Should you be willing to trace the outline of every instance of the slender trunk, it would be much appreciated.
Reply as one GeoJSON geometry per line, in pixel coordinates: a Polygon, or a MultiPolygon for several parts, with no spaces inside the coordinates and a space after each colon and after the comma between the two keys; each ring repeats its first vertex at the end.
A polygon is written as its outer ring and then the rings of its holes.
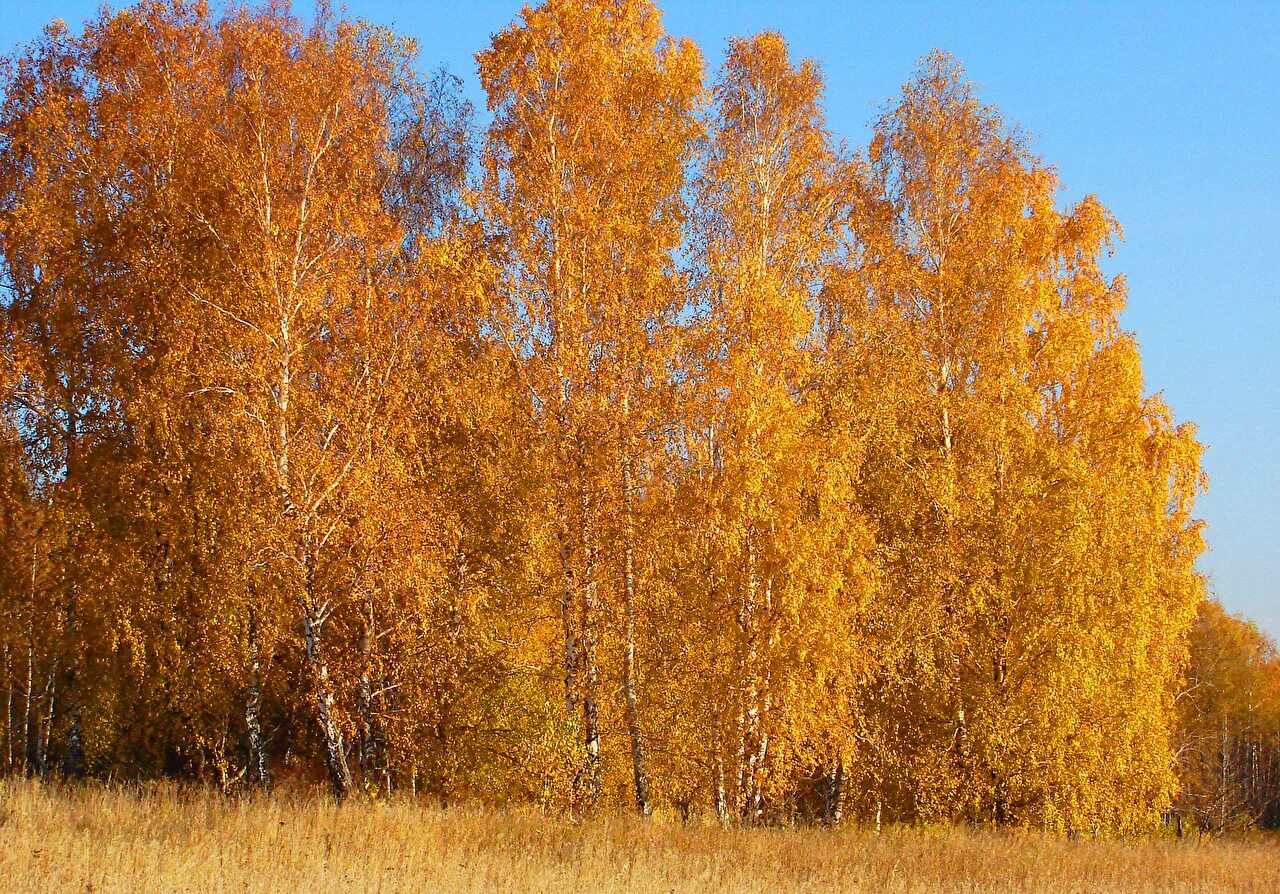
{"type": "MultiPolygon", "coordinates": [[[[574,681],[577,670],[577,639],[574,628],[573,605],[576,589],[570,543],[567,532],[563,528],[558,532],[559,550],[562,573],[561,610],[564,644],[564,693],[567,717],[572,718],[576,712],[576,703],[574,681]]],[[[560,518],[565,518],[562,506],[560,518]]]]}
{"type": "Polygon", "coordinates": [[[6,744],[5,771],[7,775],[12,775],[15,769],[14,746],[15,729],[14,724],[14,683],[12,671],[11,652],[10,644],[5,643],[4,650],[5,675],[6,683],[6,709],[5,740],[6,744]]]}
{"type": "Polygon", "coordinates": [[[48,767],[48,754],[54,721],[56,705],[56,680],[59,661],[55,656],[46,684],[44,699],[46,703],[46,717],[40,732],[37,760],[37,765],[42,776],[46,774],[48,767]]]}
{"type": "MultiPolygon", "coordinates": [[[[756,751],[751,763],[752,773],[751,800],[752,820],[759,822],[763,816],[763,781],[770,740],[769,729],[767,722],[772,706],[773,693],[772,686],[772,673],[766,664],[762,687],[762,697],[756,723],[757,733],[757,742],[756,751]]],[[[771,618],[773,610],[773,577],[766,578],[764,590],[764,606],[766,618],[771,618]]],[[[771,623],[767,644],[768,654],[772,654],[774,643],[771,623]]]]}
{"type": "MultiPolygon", "coordinates": [[[[769,745],[768,732],[762,732],[764,717],[771,708],[770,678],[767,671],[762,681],[759,674],[759,595],[758,562],[754,533],[749,532],[747,539],[747,582],[744,603],[740,612],[739,625],[745,640],[745,654],[742,667],[745,695],[745,703],[741,711],[738,756],[738,796],[737,807],[741,820],[759,821],[763,812],[762,776],[769,745]]],[[[772,580],[767,578],[765,588],[766,609],[771,608],[772,580]]]]}
{"type": "Polygon", "coordinates": [[[76,581],[70,581],[66,613],[68,631],[71,641],[68,657],[63,699],[68,723],[62,771],[65,776],[72,779],[82,778],[85,772],[82,718],[77,689],[79,665],[77,653],[80,628],[78,608],[78,588],[76,581]]]}
{"type": "MultiPolygon", "coordinates": [[[[34,625],[29,617],[27,633],[27,660],[23,726],[25,775],[29,778],[37,775],[38,741],[35,728],[37,722],[34,712],[33,699],[34,677],[34,625]]],[[[36,591],[39,541],[37,537],[33,543],[30,576],[29,606],[32,613],[36,604],[36,591]]]]}
{"type": "Polygon", "coordinates": [[[634,504],[632,470],[629,458],[623,465],[623,482],[626,525],[624,551],[624,688],[626,707],[626,716],[631,745],[636,806],[641,815],[648,816],[652,811],[644,752],[644,743],[639,714],[636,672],[636,596],[634,572],[634,504]]]}
{"type": "Polygon", "coordinates": [[[763,817],[764,808],[763,789],[764,769],[768,755],[769,735],[767,728],[761,729],[772,705],[772,695],[770,687],[770,676],[766,673],[764,684],[764,692],[761,707],[756,720],[756,744],[754,752],[749,756],[748,817],[752,822],[759,822],[763,817]]]}
{"type": "Polygon", "coordinates": [[[1218,830],[1220,834],[1225,832],[1227,824],[1227,814],[1229,794],[1228,788],[1229,770],[1230,764],[1228,746],[1227,719],[1224,715],[1222,721],[1219,754],[1220,765],[1219,798],[1219,819],[1218,830]]]}
{"type": "Polygon", "coordinates": [[[360,767],[365,779],[375,778],[382,768],[383,748],[383,734],[375,709],[373,674],[373,648],[376,640],[375,619],[370,603],[361,640],[361,666],[358,693],[361,730],[360,767]]]}
{"type": "MultiPolygon", "coordinates": [[[[727,822],[729,817],[728,798],[726,782],[722,717],[724,708],[717,700],[712,700],[711,705],[711,715],[708,719],[712,737],[711,746],[712,768],[713,806],[717,819],[722,823],[727,822]]],[[[718,587],[714,567],[710,562],[706,572],[709,585],[710,605],[718,605],[718,587]]]]}
{"type": "Polygon", "coordinates": [[[954,705],[954,748],[959,777],[962,781],[962,785],[971,785],[967,716],[965,705],[963,663],[958,647],[952,659],[952,669],[955,704],[954,705]]]}
{"type": "Polygon", "coordinates": [[[745,706],[741,706],[736,719],[736,768],[735,777],[736,787],[734,793],[734,809],[740,819],[745,814],[746,796],[748,781],[748,772],[747,761],[749,733],[748,728],[749,722],[745,706]]]}
{"type": "Polygon", "coordinates": [[[250,785],[266,788],[270,787],[270,781],[261,726],[261,659],[256,612],[250,608],[248,623],[248,642],[250,654],[250,672],[248,692],[245,705],[245,718],[248,749],[248,770],[247,774],[250,785]]]}
{"type": "Polygon", "coordinates": [[[326,763],[335,797],[340,801],[348,795],[354,786],[346,758],[342,732],[336,720],[333,694],[331,690],[327,665],[322,654],[317,622],[311,612],[307,612],[304,618],[307,656],[312,673],[318,722],[324,742],[326,763]]]}
{"type": "Polygon", "coordinates": [[[24,711],[24,734],[25,774],[29,778],[38,775],[38,737],[36,729],[37,720],[34,713],[33,697],[34,677],[34,641],[29,635],[28,642],[28,648],[24,711]]]}
{"type": "Polygon", "coordinates": [[[738,619],[743,642],[739,676],[742,703],[739,710],[737,761],[737,780],[736,807],[740,817],[745,819],[749,809],[753,772],[751,761],[756,753],[755,742],[759,710],[759,690],[756,675],[757,646],[755,636],[755,613],[757,596],[756,558],[754,535],[747,531],[746,584],[738,619]]]}
{"type": "Polygon", "coordinates": [[[371,775],[376,775],[378,768],[378,746],[377,721],[374,715],[372,677],[368,654],[368,635],[367,631],[362,637],[362,660],[357,693],[360,728],[359,768],[363,777],[367,780],[371,775]]]}
{"type": "MultiPolygon", "coordinates": [[[[67,575],[68,568],[65,559],[61,566],[66,577],[67,595],[65,614],[66,629],[70,640],[70,649],[67,658],[66,678],[63,698],[69,722],[63,766],[64,775],[71,778],[80,778],[84,773],[83,735],[81,709],[77,690],[79,663],[80,618],[78,608],[78,587],[76,570],[67,575]]],[[[78,414],[68,394],[66,481],[78,481],[78,414]]],[[[73,526],[68,544],[68,554],[74,557],[78,555],[78,533],[73,526]]]]}
{"type": "MultiPolygon", "coordinates": [[[[347,762],[342,731],[337,720],[333,693],[331,687],[328,668],[322,649],[321,633],[326,617],[316,608],[309,580],[302,606],[306,655],[312,678],[317,720],[324,743],[326,764],[335,797],[341,802],[355,786],[347,762]]],[[[308,561],[308,578],[310,575],[310,565],[308,561]]]]}
{"type": "Polygon", "coordinates": [[[440,757],[439,791],[438,792],[441,809],[448,809],[450,805],[451,780],[447,761],[443,759],[448,753],[449,744],[448,723],[449,706],[446,704],[441,706],[441,719],[435,726],[434,733],[435,733],[437,753],[440,757]]]}
{"type": "MultiPolygon", "coordinates": [[[[557,533],[562,575],[561,609],[564,643],[564,689],[567,718],[572,719],[576,712],[575,678],[578,673],[578,639],[574,629],[573,611],[579,583],[575,577],[569,526],[571,492],[567,489],[571,478],[568,448],[570,393],[569,382],[561,362],[562,347],[559,327],[561,312],[562,266],[559,229],[559,201],[553,199],[551,226],[552,273],[550,287],[553,309],[550,317],[552,358],[559,387],[559,403],[555,417],[557,430],[555,443],[557,516],[561,520],[557,533]]],[[[555,129],[549,129],[552,157],[556,157],[555,129]]],[[[579,480],[579,484],[585,488],[585,482],[579,480]]]]}
{"type": "MultiPolygon", "coordinates": [[[[223,714],[222,730],[218,738],[215,751],[210,756],[219,777],[219,787],[223,793],[228,792],[232,782],[231,763],[227,755],[227,744],[230,737],[231,716],[229,710],[223,714]]],[[[197,778],[203,781],[205,777],[204,759],[202,755],[201,764],[197,771],[197,778]]]]}
{"type": "Polygon", "coordinates": [[[578,582],[581,592],[579,628],[580,632],[579,666],[582,680],[581,706],[583,726],[584,762],[575,781],[584,806],[589,808],[598,797],[600,786],[600,754],[598,705],[599,673],[596,656],[597,638],[596,597],[596,563],[597,555],[591,522],[592,510],[587,478],[585,447],[579,439],[577,479],[580,490],[580,544],[583,562],[581,578],[578,582]]]}
{"type": "Polygon", "coordinates": [[[825,800],[823,807],[824,818],[827,824],[833,826],[839,825],[842,820],[843,811],[844,764],[842,758],[837,758],[835,765],[828,773],[824,792],[825,800]]]}
{"type": "Polygon", "coordinates": [[[596,647],[594,586],[589,584],[584,588],[582,612],[583,642],[583,688],[582,707],[585,760],[582,772],[583,790],[588,804],[592,803],[598,795],[600,786],[600,747],[598,706],[599,672],[595,656],[596,647]]]}

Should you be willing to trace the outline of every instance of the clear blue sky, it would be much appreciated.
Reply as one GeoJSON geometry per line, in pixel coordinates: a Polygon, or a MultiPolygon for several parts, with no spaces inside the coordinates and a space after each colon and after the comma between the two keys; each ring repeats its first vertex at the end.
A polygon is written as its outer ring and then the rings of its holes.
{"type": "MultiPolygon", "coordinates": [[[[869,120],[910,74],[914,62],[935,46],[960,58],[986,98],[1036,138],[1040,152],[1058,166],[1067,189],[1064,201],[1095,191],[1118,216],[1127,232],[1111,267],[1129,277],[1130,306],[1123,320],[1142,342],[1148,390],[1163,392],[1181,418],[1199,423],[1212,482],[1198,513],[1208,521],[1211,550],[1201,564],[1226,607],[1256,618],[1273,636],[1280,635],[1280,193],[1280,2],[1190,3],[1039,3],[737,2],[733,0],[666,0],[666,21],[670,32],[695,38],[715,67],[727,37],[773,28],[787,36],[796,55],[817,58],[827,73],[829,124],[855,146],[865,142],[869,120]]],[[[349,12],[419,39],[424,67],[446,66],[465,80],[469,94],[482,106],[472,55],[517,13],[520,3],[492,0],[444,3],[425,0],[347,0],[349,12]]],[[[30,39],[54,16],[76,25],[93,13],[97,0],[0,0],[0,48],[30,39]]]]}

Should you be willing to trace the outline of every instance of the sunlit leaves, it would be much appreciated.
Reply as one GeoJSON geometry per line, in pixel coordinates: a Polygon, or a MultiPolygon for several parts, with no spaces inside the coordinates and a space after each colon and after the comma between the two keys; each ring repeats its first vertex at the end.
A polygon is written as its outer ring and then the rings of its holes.
{"type": "MultiPolygon", "coordinates": [[[[5,64],[0,122],[0,392],[6,412],[0,438],[0,619],[16,770],[50,773],[82,749],[92,772],[202,776],[229,787],[270,774],[328,775],[338,794],[411,788],[441,798],[712,811],[752,822],[804,816],[1017,823],[1074,831],[1149,827],[1174,797],[1174,717],[1184,737],[1209,735],[1177,695],[1202,585],[1194,565],[1204,543],[1193,500],[1205,485],[1194,429],[1146,391],[1136,339],[1121,328],[1125,283],[1103,271],[1120,227],[1095,196],[1063,208],[1056,173],[941,53],[931,54],[879,118],[865,153],[848,152],[825,126],[822,74],[773,33],[729,41],[724,67],[705,85],[699,48],[669,35],[650,0],[553,0],[524,10],[477,58],[491,117],[481,145],[453,78],[419,78],[411,44],[389,31],[324,15],[308,26],[281,5],[215,14],[202,4],[148,2],[94,19],[80,35],[56,25],[5,64]]],[[[1270,653],[1209,611],[1196,629],[1196,673],[1235,693],[1210,712],[1240,730],[1239,690],[1270,653]],[[1241,667],[1205,668],[1211,644],[1241,667]]],[[[1201,815],[1207,763],[1181,764],[1201,815]]]]}

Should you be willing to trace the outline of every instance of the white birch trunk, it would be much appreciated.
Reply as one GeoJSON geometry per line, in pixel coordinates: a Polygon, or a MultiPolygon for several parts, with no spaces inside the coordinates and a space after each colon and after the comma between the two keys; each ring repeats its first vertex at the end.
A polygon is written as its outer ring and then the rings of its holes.
{"type": "Polygon", "coordinates": [[[641,815],[648,816],[652,811],[644,752],[644,743],[639,711],[636,672],[636,594],[634,574],[634,509],[632,468],[629,459],[623,463],[623,484],[626,521],[624,556],[624,689],[628,730],[631,744],[636,806],[641,815]]]}
{"type": "Polygon", "coordinates": [[[327,617],[315,603],[310,582],[311,564],[309,558],[306,563],[308,579],[302,609],[306,656],[312,679],[316,716],[325,749],[325,760],[335,798],[341,801],[352,791],[354,784],[346,758],[344,737],[336,715],[334,695],[331,686],[328,666],[323,654],[321,634],[327,617]]]}

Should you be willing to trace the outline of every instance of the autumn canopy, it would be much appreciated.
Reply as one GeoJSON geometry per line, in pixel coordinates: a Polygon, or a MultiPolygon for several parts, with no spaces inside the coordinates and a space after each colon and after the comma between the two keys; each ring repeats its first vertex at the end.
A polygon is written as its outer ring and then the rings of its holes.
{"type": "Polygon", "coordinates": [[[78,34],[58,23],[7,59],[0,75],[0,522],[0,638],[7,705],[0,768],[13,773],[198,778],[230,787],[323,776],[338,797],[391,791],[586,811],[608,805],[744,820],[972,821],[1122,831],[1154,826],[1178,795],[1190,633],[1204,597],[1193,499],[1204,485],[1195,433],[1145,388],[1135,339],[1120,327],[1125,285],[1101,269],[1119,226],[1094,196],[1064,208],[1056,174],[940,52],[925,58],[855,153],[826,129],[821,71],[772,33],[730,41],[722,70],[707,74],[697,46],[669,36],[651,0],[551,0],[524,11],[476,57],[489,109],[476,117],[451,77],[419,75],[413,44],[386,30],[326,15],[306,24],[283,5],[218,14],[201,3],[152,1],[101,15],[78,34]]]}

